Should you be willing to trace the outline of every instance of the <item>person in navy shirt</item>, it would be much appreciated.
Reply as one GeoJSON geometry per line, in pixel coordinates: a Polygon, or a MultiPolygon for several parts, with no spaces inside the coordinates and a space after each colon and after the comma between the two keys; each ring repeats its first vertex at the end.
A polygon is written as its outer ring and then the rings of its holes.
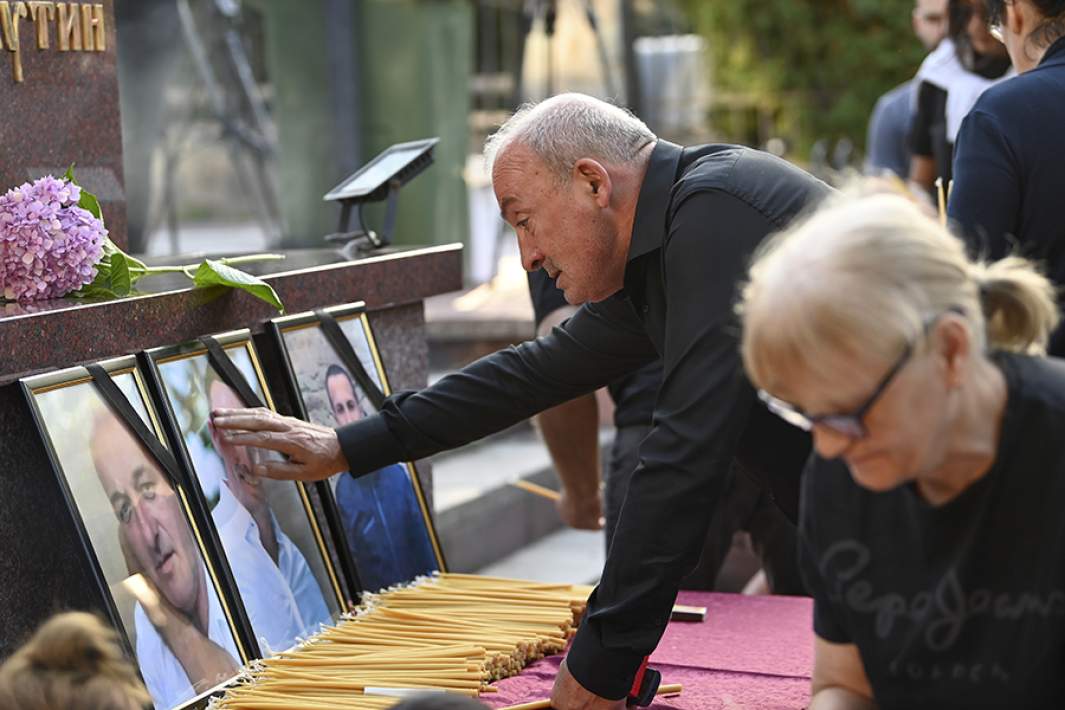
{"type": "MultiPolygon", "coordinates": [[[[949,215],[961,228],[972,253],[996,260],[1013,252],[1042,263],[1057,287],[1065,286],[1065,225],[1060,206],[1065,190],[1065,137],[1061,127],[1065,126],[1065,0],[1028,0],[1024,1],[988,0],[991,22],[1001,36],[1020,75],[986,91],[962,124],[957,143],[954,166],[955,179],[949,205],[949,215]]],[[[1065,331],[1059,326],[1052,336],[1048,352],[1060,356],[1065,354],[1065,331]]]]}

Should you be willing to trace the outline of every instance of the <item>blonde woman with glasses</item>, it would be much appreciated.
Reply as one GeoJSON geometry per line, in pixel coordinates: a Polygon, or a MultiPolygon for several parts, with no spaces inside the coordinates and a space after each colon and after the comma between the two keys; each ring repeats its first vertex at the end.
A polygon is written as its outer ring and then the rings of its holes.
{"type": "Polygon", "coordinates": [[[989,264],[970,262],[962,243],[905,198],[884,194],[840,199],[767,244],[756,258],[742,296],[744,365],[763,398],[778,415],[813,433],[815,448],[804,475],[801,520],[800,566],[815,600],[816,645],[812,708],[1065,707],[1065,363],[1038,355],[1058,317],[1051,285],[1026,262],[1015,257],[989,264]]]}

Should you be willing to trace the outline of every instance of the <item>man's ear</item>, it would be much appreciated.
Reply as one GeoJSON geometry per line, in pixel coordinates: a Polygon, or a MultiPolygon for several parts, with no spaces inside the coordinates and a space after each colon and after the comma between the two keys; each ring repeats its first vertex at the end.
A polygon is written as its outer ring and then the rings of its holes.
{"type": "Polygon", "coordinates": [[[609,173],[602,164],[592,158],[580,158],[574,165],[572,178],[581,190],[582,194],[586,194],[593,198],[600,207],[607,207],[610,203],[610,199],[612,191],[612,184],[609,173]]]}

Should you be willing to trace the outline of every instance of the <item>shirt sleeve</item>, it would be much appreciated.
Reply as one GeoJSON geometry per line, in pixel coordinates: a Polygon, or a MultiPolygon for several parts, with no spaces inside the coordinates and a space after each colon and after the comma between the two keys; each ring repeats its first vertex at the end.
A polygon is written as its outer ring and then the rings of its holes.
{"type": "Polygon", "coordinates": [[[907,141],[911,118],[909,85],[904,85],[881,97],[876,103],[869,122],[867,137],[867,157],[865,169],[867,174],[879,175],[885,171],[889,171],[904,179],[908,177],[909,147],[907,141]]]}
{"type": "Polygon", "coordinates": [[[806,531],[801,531],[799,541],[799,569],[806,587],[814,600],[813,626],[817,636],[832,643],[853,643],[850,636],[838,619],[836,606],[828,597],[825,581],[817,564],[813,541],[806,531]]]}
{"type": "Polygon", "coordinates": [[[750,205],[719,190],[692,194],[676,208],[665,252],[667,337],[663,359],[664,377],[657,401],[652,431],[640,445],[640,462],[630,482],[600,584],[590,597],[588,610],[567,659],[567,667],[581,685],[599,696],[617,700],[627,695],[640,662],[656,647],[668,621],[681,578],[696,565],[715,505],[726,488],[738,443],[756,395],[742,373],[738,344],[739,325],[734,312],[736,288],[759,241],[777,227],[750,205]]]}
{"type": "Polygon", "coordinates": [[[964,119],[957,139],[953,172],[954,180],[948,207],[949,217],[956,222],[971,254],[980,258],[1001,259],[1013,251],[1021,200],[1021,177],[1016,169],[1017,161],[1012,148],[994,116],[977,108],[964,119]]]}
{"type": "Polygon", "coordinates": [[[614,379],[655,359],[657,354],[632,308],[619,294],[599,303],[585,305],[573,316],[546,336],[491,354],[417,392],[406,391],[389,397],[377,414],[337,429],[339,441],[352,473],[358,476],[399,461],[415,460],[469,443],[518,423],[539,412],[604,386],[614,379]]]}
{"type": "MultiPolygon", "coordinates": [[[[803,476],[799,526],[798,564],[806,589],[814,600],[813,626],[817,636],[832,643],[854,643],[841,620],[837,605],[828,594],[828,586],[818,561],[817,509],[823,502],[815,487],[819,482],[816,474],[813,470],[818,464],[819,458],[815,455],[810,458],[803,476]]],[[[833,520],[837,517],[822,509],[821,514],[833,520]]],[[[828,491],[822,491],[824,497],[828,497],[828,491]]]]}

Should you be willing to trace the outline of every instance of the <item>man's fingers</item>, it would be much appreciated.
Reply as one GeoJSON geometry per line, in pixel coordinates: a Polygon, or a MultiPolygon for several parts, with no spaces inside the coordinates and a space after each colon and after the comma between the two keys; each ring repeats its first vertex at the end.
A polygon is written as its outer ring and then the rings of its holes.
{"type": "Polygon", "coordinates": [[[306,452],[305,448],[282,432],[272,431],[238,431],[230,430],[223,433],[223,437],[226,443],[236,446],[247,446],[275,451],[281,453],[296,456],[303,456],[306,452]]]}
{"type": "Polygon", "coordinates": [[[216,429],[284,432],[290,428],[289,424],[280,416],[268,409],[262,408],[254,409],[217,409],[212,411],[212,422],[216,429]]]}
{"type": "Polygon", "coordinates": [[[267,462],[256,465],[254,471],[255,475],[278,480],[297,480],[306,481],[317,480],[305,465],[291,462],[267,462]]]}

